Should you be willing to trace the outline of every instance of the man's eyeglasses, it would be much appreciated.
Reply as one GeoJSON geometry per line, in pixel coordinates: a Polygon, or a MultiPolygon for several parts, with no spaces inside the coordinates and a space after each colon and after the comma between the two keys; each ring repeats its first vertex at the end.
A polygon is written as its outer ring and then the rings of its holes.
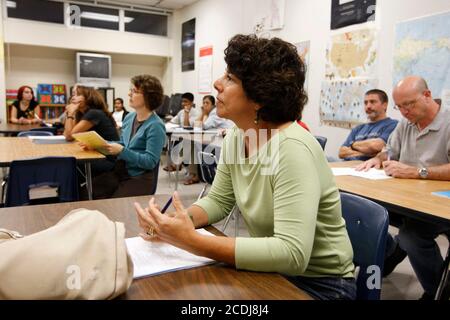
{"type": "Polygon", "coordinates": [[[412,101],[410,101],[400,105],[395,105],[394,108],[396,110],[406,110],[408,111],[412,109],[421,97],[420,95],[420,97],[412,101]]]}

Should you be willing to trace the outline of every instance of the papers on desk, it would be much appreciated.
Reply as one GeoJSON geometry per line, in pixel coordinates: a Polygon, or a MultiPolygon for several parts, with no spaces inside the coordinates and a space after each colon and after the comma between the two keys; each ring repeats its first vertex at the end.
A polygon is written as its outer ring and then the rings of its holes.
{"type": "Polygon", "coordinates": [[[179,128],[182,129],[180,125],[168,122],[168,123],[165,124],[166,130],[166,131],[170,132],[174,130],[179,128]]]}
{"type": "Polygon", "coordinates": [[[432,192],[432,195],[440,196],[443,197],[450,198],[450,190],[446,190],[448,191],[440,191],[432,192]]]}
{"type": "Polygon", "coordinates": [[[58,136],[28,136],[29,139],[33,142],[37,144],[63,144],[68,143],[66,140],[64,135],[60,135],[58,136]]]}
{"type": "MultiPolygon", "coordinates": [[[[134,265],[134,279],[178,270],[187,269],[214,263],[216,261],[207,258],[194,255],[186,251],[173,246],[167,243],[155,242],[148,242],[139,237],[125,239],[126,245],[134,265]]],[[[198,229],[197,232],[202,233],[200,234],[215,236],[204,229],[198,229]]]]}
{"type": "Polygon", "coordinates": [[[105,148],[105,146],[109,143],[101,137],[97,132],[93,131],[87,131],[89,132],[84,132],[73,134],[72,135],[73,138],[78,141],[83,143],[91,148],[96,150],[105,155],[109,154],[105,148]]]}
{"type": "Polygon", "coordinates": [[[368,179],[373,180],[380,180],[389,179],[393,178],[385,174],[384,170],[381,170],[372,168],[368,171],[367,172],[361,171],[357,171],[353,168],[332,168],[332,171],[335,176],[354,176],[368,179]]]}

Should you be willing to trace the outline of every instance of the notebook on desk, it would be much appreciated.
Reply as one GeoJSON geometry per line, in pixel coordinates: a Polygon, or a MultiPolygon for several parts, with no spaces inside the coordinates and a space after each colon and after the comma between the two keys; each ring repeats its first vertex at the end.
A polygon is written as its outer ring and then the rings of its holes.
{"type": "Polygon", "coordinates": [[[89,132],[84,132],[73,134],[72,135],[73,138],[78,141],[83,143],[91,148],[96,150],[101,153],[105,155],[109,155],[109,154],[105,147],[108,143],[108,142],[101,137],[97,132],[93,131],[87,131],[89,132]]]}
{"type": "MultiPolygon", "coordinates": [[[[215,261],[211,259],[194,255],[186,251],[173,246],[167,243],[159,242],[152,242],[146,241],[139,237],[125,239],[126,245],[134,265],[134,271],[133,278],[136,279],[148,276],[156,275],[169,272],[197,267],[215,263],[215,261]]],[[[203,229],[198,229],[197,232],[207,235],[214,236],[213,234],[203,229]]]]}

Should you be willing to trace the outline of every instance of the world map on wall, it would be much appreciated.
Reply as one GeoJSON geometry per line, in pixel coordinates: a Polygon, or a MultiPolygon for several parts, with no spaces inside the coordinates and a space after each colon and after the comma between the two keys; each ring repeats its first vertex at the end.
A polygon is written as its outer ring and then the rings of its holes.
{"type": "Polygon", "coordinates": [[[397,24],[396,29],[396,41],[394,57],[394,66],[393,79],[394,85],[398,83],[403,78],[410,75],[417,75],[423,77],[427,82],[434,97],[441,97],[444,90],[450,90],[450,12],[445,13],[418,19],[408,21],[397,24]]]}
{"type": "Polygon", "coordinates": [[[361,123],[366,122],[367,119],[364,108],[364,99],[366,91],[377,88],[378,80],[374,79],[356,79],[354,80],[348,80],[326,81],[322,82],[322,87],[320,95],[320,118],[322,123],[330,125],[349,128],[361,123]]]}
{"type": "Polygon", "coordinates": [[[326,79],[330,80],[345,79],[357,77],[374,77],[377,58],[377,48],[376,33],[374,29],[370,28],[358,30],[343,33],[332,36],[326,52],[326,79]]]}

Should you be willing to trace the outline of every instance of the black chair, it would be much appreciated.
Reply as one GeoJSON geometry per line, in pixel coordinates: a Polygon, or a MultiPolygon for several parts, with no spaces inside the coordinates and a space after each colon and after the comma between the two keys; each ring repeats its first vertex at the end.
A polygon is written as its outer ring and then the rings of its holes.
{"type": "Polygon", "coordinates": [[[58,134],[57,133],[57,128],[55,127],[49,127],[45,126],[47,127],[34,128],[30,130],[33,131],[40,132],[38,131],[45,132],[50,132],[54,135],[58,134]]]}
{"type": "Polygon", "coordinates": [[[9,179],[6,194],[6,199],[5,206],[10,207],[42,203],[77,201],[79,200],[76,169],[76,159],[73,157],[45,157],[33,159],[12,161],[10,168],[9,179]],[[43,195],[35,198],[30,198],[30,194],[37,195],[43,195]]]}
{"type": "Polygon", "coordinates": [[[156,193],[158,181],[159,171],[160,163],[158,160],[158,162],[154,169],[153,168],[153,172],[152,182],[153,184],[150,195],[154,195],[156,193]]]}
{"type": "Polygon", "coordinates": [[[327,138],[322,136],[314,136],[317,140],[321,146],[324,151],[325,149],[325,147],[327,142],[327,138]]]}
{"type": "Polygon", "coordinates": [[[216,172],[217,164],[218,162],[214,154],[201,151],[197,153],[200,160],[200,171],[202,180],[205,182],[204,186],[200,193],[198,197],[198,199],[202,198],[207,189],[208,185],[212,185],[216,172]]]}
{"type": "Polygon", "coordinates": [[[23,131],[18,133],[18,137],[38,136],[53,136],[53,134],[51,132],[47,131],[23,131]]]}
{"type": "MultiPolygon", "coordinates": [[[[435,300],[440,300],[442,296],[444,290],[447,284],[449,275],[450,254],[450,244],[449,245],[444,262],[441,278],[435,297],[435,300]]],[[[445,234],[447,238],[450,243],[450,233],[450,232],[449,232],[445,234]]]]}
{"type": "Polygon", "coordinates": [[[373,201],[354,195],[341,192],[341,197],[342,213],[345,220],[348,233],[353,248],[354,256],[353,260],[354,264],[360,268],[357,280],[357,300],[379,300],[380,298],[385,251],[386,242],[389,223],[388,213],[386,209],[373,201]],[[368,281],[371,276],[379,277],[377,280],[379,286],[369,287],[368,281]]]}

